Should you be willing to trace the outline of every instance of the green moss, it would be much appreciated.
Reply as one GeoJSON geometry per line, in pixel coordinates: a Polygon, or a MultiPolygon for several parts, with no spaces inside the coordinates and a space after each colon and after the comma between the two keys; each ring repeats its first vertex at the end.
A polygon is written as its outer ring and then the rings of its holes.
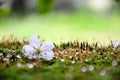
{"type": "Polygon", "coordinates": [[[60,45],[56,45],[55,49],[54,47],[55,57],[58,57],[50,61],[42,60],[30,60],[25,56],[23,55],[22,50],[21,52],[23,46],[25,43],[23,42],[19,43],[19,47],[16,43],[13,42],[11,43],[8,41],[4,46],[3,42],[5,41],[3,41],[0,43],[1,47],[0,53],[3,53],[3,55],[0,55],[0,79],[3,80],[44,80],[68,80],[91,80],[117,80],[119,79],[120,71],[119,67],[120,59],[119,61],[120,56],[120,54],[119,56],[120,51],[116,49],[117,50],[112,49],[112,45],[111,44],[108,46],[98,46],[97,43],[90,44],[87,42],[79,42],[77,41],[73,42],[63,43],[60,45]],[[118,64],[117,66],[112,66],[112,64],[111,64],[113,60],[115,60],[119,63],[118,64]],[[8,53],[9,54],[13,55],[12,56],[7,58],[9,58],[9,61],[4,61],[3,59],[7,57],[8,53]],[[34,68],[32,68],[32,69],[27,66],[28,63],[34,64],[35,62],[34,68]],[[106,71],[106,74],[102,76],[100,74],[101,69],[106,71]],[[92,65],[94,66],[94,70],[92,71],[89,70],[89,66],[92,65]],[[86,67],[87,71],[86,72],[82,72],[81,69],[84,67],[86,67]],[[81,55],[76,56],[76,52],[80,52],[81,55]],[[21,56],[21,58],[17,58],[17,54],[21,56]],[[21,67],[16,65],[18,64],[18,63],[22,65],[21,67]],[[59,60],[64,59],[63,63],[59,60]],[[75,63],[71,63],[74,59],[75,63]],[[63,53],[64,54],[60,54],[61,50],[63,53]],[[71,58],[69,58],[69,56],[74,56],[71,58]],[[78,59],[75,58],[78,57],[78,59]],[[59,54],[57,54],[58,52],[59,54]],[[107,56],[107,60],[106,58],[107,56]]]}

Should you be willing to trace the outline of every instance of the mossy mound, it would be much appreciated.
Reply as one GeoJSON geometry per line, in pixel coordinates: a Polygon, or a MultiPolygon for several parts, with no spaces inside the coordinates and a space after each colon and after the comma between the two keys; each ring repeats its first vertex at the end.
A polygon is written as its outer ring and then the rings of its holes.
{"type": "Polygon", "coordinates": [[[55,56],[53,60],[49,61],[43,60],[44,59],[37,60],[33,59],[31,60],[27,58],[27,57],[23,55],[22,50],[23,45],[28,44],[28,41],[22,40],[24,41],[20,41],[12,36],[10,37],[3,37],[1,42],[0,43],[0,79],[3,80],[47,80],[51,80],[51,79],[55,80],[59,80],[63,79],[68,80],[114,80],[112,79],[117,80],[119,79],[120,69],[119,70],[120,64],[119,66],[120,60],[120,50],[118,49],[113,49],[112,41],[108,46],[98,45],[100,44],[96,42],[92,44],[90,44],[87,42],[79,42],[77,41],[65,43],[61,43],[61,45],[58,45],[54,44],[55,46],[54,50],[55,56]]]}

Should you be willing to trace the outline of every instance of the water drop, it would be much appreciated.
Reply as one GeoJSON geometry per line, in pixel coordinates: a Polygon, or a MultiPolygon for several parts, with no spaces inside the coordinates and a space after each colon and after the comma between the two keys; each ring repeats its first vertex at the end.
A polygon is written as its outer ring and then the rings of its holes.
{"type": "Polygon", "coordinates": [[[24,66],[20,63],[17,63],[18,68],[19,67],[20,67],[24,66]]]}
{"type": "Polygon", "coordinates": [[[94,66],[92,65],[89,66],[89,71],[93,71],[94,70],[94,66]]]}
{"type": "Polygon", "coordinates": [[[107,73],[106,72],[105,70],[101,70],[100,73],[101,76],[103,76],[107,73]]]}
{"type": "Polygon", "coordinates": [[[35,66],[33,64],[29,63],[27,64],[28,68],[33,68],[35,66]]]}
{"type": "Polygon", "coordinates": [[[115,59],[112,63],[112,66],[117,66],[118,64],[118,63],[115,59]]]}
{"type": "Polygon", "coordinates": [[[86,67],[82,67],[81,71],[84,72],[88,71],[87,70],[87,68],[86,67]]]}
{"type": "Polygon", "coordinates": [[[64,59],[59,60],[62,62],[64,62],[64,59]]]}

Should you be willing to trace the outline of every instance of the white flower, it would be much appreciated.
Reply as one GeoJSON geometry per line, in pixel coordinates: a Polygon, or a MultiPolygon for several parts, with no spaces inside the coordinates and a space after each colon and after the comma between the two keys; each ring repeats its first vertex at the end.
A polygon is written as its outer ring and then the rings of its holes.
{"type": "Polygon", "coordinates": [[[54,52],[52,50],[50,51],[42,51],[41,54],[42,58],[48,60],[52,60],[54,56],[54,52]]]}
{"type": "Polygon", "coordinates": [[[22,51],[24,54],[26,56],[30,59],[38,59],[42,58],[46,60],[52,60],[54,56],[53,48],[55,47],[53,43],[51,42],[45,42],[41,43],[37,36],[34,36],[30,38],[30,42],[29,45],[24,45],[22,49],[22,51]]]}
{"type": "Polygon", "coordinates": [[[120,45],[120,41],[116,41],[113,43],[113,47],[114,49],[119,47],[120,45]]]}

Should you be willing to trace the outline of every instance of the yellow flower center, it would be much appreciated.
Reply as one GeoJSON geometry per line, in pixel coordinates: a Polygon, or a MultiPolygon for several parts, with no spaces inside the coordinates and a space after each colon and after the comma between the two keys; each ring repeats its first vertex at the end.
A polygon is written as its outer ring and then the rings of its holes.
{"type": "Polygon", "coordinates": [[[42,50],[36,49],[36,53],[39,54],[41,51],[42,50]]]}

